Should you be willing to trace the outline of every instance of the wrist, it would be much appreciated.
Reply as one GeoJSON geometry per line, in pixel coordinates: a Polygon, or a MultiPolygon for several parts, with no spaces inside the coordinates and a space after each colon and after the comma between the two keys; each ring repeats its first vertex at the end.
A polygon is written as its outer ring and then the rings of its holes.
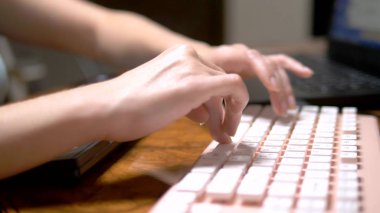
{"type": "Polygon", "coordinates": [[[76,132],[81,136],[79,140],[81,144],[82,143],[87,143],[87,142],[103,140],[104,138],[105,132],[104,128],[102,128],[105,124],[106,111],[107,107],[106,102],[99,98],[99,94],[92,88],[98,86],[95,84],[87,86],[81,87],[66,91],[68,99],[66,110],[63,110],[63,113],[68,115],[68,119],[67,123],[72,126],[76,128],[76,132]]]}

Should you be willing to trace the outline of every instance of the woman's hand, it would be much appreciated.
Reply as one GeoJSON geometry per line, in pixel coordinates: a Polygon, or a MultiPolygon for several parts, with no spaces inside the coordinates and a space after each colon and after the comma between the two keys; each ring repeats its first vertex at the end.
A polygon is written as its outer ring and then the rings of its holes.
{"type": "Polygon", "coordinates": [[[106,105],[104,116],[105,131],[103,139],[121,141],[136,139],[162,128],[171,122],[183,116],[188,115],[198,122],[207,122],[213,137],[220,142],[225,143],[230,142],[230,136],[234,135],[243,110],[248,102],[248,92],[240,76],[236,74],[228,74],[218,67],[201,59],[191,47],[183,45],[166,51],[150,61],[116,78],[93,86],[98,88],[96,92],[106,105]]]}
{"type": "Polygon", "coordinates": [[[285,115],[288,109],[296,106],[294,95],[286,71],[289,71],[302,78],[310,77],[313,73],[310,69],[304,66],[297,61],[285,55],[280,54],[276,55],[261,55],[258,51],[249,48],[241,44],[236,44],[234,45],[224,45],[211,48],[200,48],[200,54],[206,59],[220,67],[228,73],[234,73],[239,75],[244,78],[258,77],[267,89],[269,93],[272,104],[276,113],[280,115],[285,115]]]}

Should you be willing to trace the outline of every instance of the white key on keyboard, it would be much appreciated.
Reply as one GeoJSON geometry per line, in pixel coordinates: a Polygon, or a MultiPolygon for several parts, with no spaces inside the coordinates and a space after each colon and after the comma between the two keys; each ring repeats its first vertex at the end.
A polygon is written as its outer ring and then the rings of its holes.
{"type": "Polygon", "coordinates": [[[231,138],[233,143],[238,143],[241,139],[245,133],[246,133],[250,126],[250,123],[242,122],[241,122],[238,127],[234,136],[232,137],[231,138]]]}
{"type": "Polygon", "coordinates": [[[280,173],[292,173],[299,174],[301,172],[302,166],[300,165],[281,165],[277,168],[277,172],[280,173]]]}
{"type": "Polygon", "coordinates": [[[189,191],[198,192],[202,190],[211,177],[212,177],[210,173],[200,173],[190,172],[178,183],[177,187],[176,187],[178,191],[189,191]]]}
{"type": "Polygon", "coordinates": [[[323,213],[327,206],[327,204],[326,200],[322,199],[315,199],[305,198],[301,198],[300,200],[299,198],[297,205],[297,209],[308,210],[313,213],[319,210],[323,210],[323,213]]]}
{"type": "Polygon", "coordinates": [[[270,179],[270,174],[261,173],[257,172],[251,172],[244,176],[244,177],[237,191],[237,196],[243,200],[245,201],[254,202],[259,202],[263,199],[267,186],[268,183],[270,179]]]}
{"type": "Polygon", "coordinates": [[[293,203],[293,199],[292,198],[274,197],[268,197],[264,202],[263,207],[264,205],[264,209],[263,212],[288,212],[288,210],[292,207],[293,203]]]}
{"type": "Polygon", "coordinates": [[[226,169],[222,169],[217,172],[217,173],[206,188],[206,195],[212,198],[220,200],[227,200],[231,198],[234,195],[234,191],[242,174],[242,172],[241,171],[235,172],[230,172],[233,170],[226,169]]]}
{"type": "Polygon", "coordinates": [[[328,194],[329,181],[328,180],[320,179],[304,179],[302,184],[301,189],[300,196],[303,198],[326,198],[328,194]]]}
{"type": "Polygon", "coordinates": [[[165,196],[163,200],[155,207],[154,212],[159,213],[164,213],[171,212],[175,208],[176,212],[183,213],[187,212],[192,202],[196,199],[197,195],[196,193],[192,192],[183,192],[173,191],[166,196],[165,196]]]}
{"type": "Polygon", "coordinates": [[[268,193],[269,196],[284,197],[290,197],[290,198],[294,196],[296,192],[297,187],[297,183],[293,182],[283,182],[278,181],[274,182],[270,185],[268,193]]]}
{"type": "Polygon", "coordinates": [[[298,182],[299,178],[299,175],[297,174],[291,174],[281,173],[277,173],[274,177],[274,181],[279,182],[296,182],[294,183],[298,182]]]}
{"type": "Polygon", "coordinates": [[[204,158],[200,158],[194,165],[192,168],[191,172],[209,173],[213,173],[217,171],[218,168],[222,165],[223,161],[221,161],[213,159],[204,158]]]}
{"type": "Polygon", "coordinates": [[[331,165],[330,161],[329,163],[315,163],[309,162],[307,166],[307,170],[329,170],[331,169],[331,165]]]}

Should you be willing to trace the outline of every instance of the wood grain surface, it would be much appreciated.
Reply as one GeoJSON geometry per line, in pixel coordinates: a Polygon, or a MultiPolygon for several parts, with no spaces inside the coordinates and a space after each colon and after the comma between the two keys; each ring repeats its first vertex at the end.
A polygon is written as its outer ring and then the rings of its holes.
{"type": "Polygon", "coordinates": [[[0,190],[0,208],[5,212],[77,212],[147,212],[167,189],[175,182],[185,174],[211,140],[207,129],[187,119],[183,118],[163,129],[136,142],[125,143],[110,156],[86,174],[79,183],[64,186],[37,184],[23,184],[18,183],[2,184],[0,190]]]}

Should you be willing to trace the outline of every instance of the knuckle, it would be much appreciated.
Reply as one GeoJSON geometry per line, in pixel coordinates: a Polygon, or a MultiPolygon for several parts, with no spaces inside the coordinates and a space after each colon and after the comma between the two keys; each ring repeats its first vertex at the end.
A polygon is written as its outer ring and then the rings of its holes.
{"type": "Polygon", "coordinates": [[[290,57],[285,54],[276,54],[275,56],[278,60],[283,62],[284,61],[288,60],[289,58],[290,57]]]}
{"type": "Polygon", "coordinates": [[[241,77],[240,76],[240,75],[232,73],[233,74],[228,74],[229,80],[234,84],[239,84],[243,83],[243,81],[241,77]]]}
{"type": "Polygon", "coordinates": [[[188,45],[180,45],[177,49],[177,50],[174,54],[174,63],[181,64],[185,64],[191,67],[194,66],[195,62],[197,58],[197,54],[194,48],[188,45]]]}
{"type": "Polygon", "coordinates": [[[240,43],[235,43],[237,44],[233,44],[233,47],[239,49],[246,50],[250,49],[244,44],[240,43]]]}
{"type": "Polygon", "coordinates": [[[193,47],[189,45],[183,44],[184,45],[180,45],[179,48],[179,49],[181,53],[182,54],[186,56],[195,56],[197,55],[196,51],[193,47]]]}

